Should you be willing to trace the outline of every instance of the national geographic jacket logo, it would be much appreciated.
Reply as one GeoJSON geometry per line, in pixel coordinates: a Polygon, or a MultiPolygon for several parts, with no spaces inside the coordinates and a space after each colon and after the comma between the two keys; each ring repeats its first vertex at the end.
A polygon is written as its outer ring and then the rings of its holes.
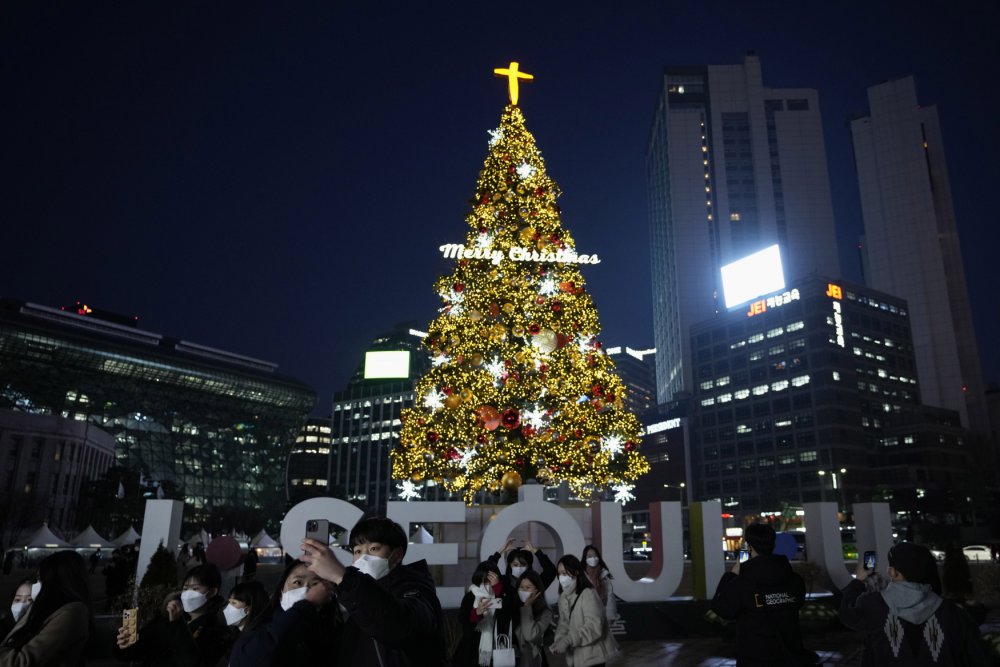
{"type": "Polygon", "coordinates": [[[797,601],[795,597],[785,592],[779,592],[775,593],[754,593],[755,608],[770,608],[788,605],[795,605],[797,601]]]}

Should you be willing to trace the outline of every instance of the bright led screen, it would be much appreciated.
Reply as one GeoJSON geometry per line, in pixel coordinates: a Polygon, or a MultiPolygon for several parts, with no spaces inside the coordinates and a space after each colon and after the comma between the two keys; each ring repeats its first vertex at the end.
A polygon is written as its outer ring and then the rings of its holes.
{"type": "Polygon", "coordinates": [[[778,245],[774,245],[726,265],[721,268],[721,275],[726,308],[731,308],[754,299],[760,296],[784,289],[785,283],[779,249],[778,245]]]}
{"type": "Polygon", "coordinates": [[[365,356],[364,379],[386,379],[409,378],[410,356],[410,351],[368,351],[365,356]]]}

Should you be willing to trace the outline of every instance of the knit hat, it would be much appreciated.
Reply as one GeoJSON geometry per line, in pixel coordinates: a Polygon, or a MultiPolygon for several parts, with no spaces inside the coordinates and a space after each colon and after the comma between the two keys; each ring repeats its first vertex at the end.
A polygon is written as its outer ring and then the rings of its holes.
{"type": "Polygon", "coordinates": [[[888,564],[896,570],[908,581],[921,584],[930,584],[935,592],[940,592],[941,586],[936,562],[933,556],[927,548],[921,545],[909,542],[902,542],[892,547],[888,553],[888,564]]]}

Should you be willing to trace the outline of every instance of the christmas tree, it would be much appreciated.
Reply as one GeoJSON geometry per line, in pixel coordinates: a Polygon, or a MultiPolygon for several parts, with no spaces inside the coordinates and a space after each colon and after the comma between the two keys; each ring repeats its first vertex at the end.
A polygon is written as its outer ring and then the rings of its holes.
{"type": "Polygon", "coordinates": [[[517,78],[531,78],[511,67],[495,71],[510,80],[511,98],[498,129],[490,131],[489,150],[476,187],[465,245],[451,244],[440,248],[446,257],[456,259],[455,270],[434,285],[444,302],[424,341],[434,361],[431,369],[416,385],[414,407],[403,411],[399,444],[393,451],[393,477],[402,480],[403,497],[415,497],[417,484],[431,479],[472,502],[479,491],[515,490],[527,478],[549,486],[567,482],[576,495],[587,498],[611,488],[620,502],[631,498],[632,481],[649,470],[648,461],[637,451],[641,430],[637,418],[623,407],[625,388],[597,338],[601,326],[579,267],[600,262],[597,254],[578,254],[572,236],[562,227],[556,183],[547,175],[544,162],[517,104],[517,78]]]}

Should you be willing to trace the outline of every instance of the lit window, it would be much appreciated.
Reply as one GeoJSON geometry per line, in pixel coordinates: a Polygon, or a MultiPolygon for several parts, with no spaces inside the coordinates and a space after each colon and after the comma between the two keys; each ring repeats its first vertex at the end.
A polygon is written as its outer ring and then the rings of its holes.
{"type": "Polygon", "coordinates": [[[911,435],[906,435],[908,436],[904,436],[903,440],[904,444],[914,444],[914,437],[911,435]]]}
{"type": "Polygon", "coordinates": [[[778,327],[769,330],[766,334],[766,337],[769,339],[781,335],[784,331],[783,327],[778,327]]]}
{"type": "Polygon", "coordinates": [[[736,431],[739,434],[747,434],[752,432],[752,428],[745,424],[741,424],[737,426],[736,431]]]}
{"type": "Polygon", "coordinates": [[[740,400],[748,398],[750,394],[750,390],[746,389],[741,389],[734,392],[734,399],[740,400]]]}
{"type": "Polygon", "coordinates": [[[800,453],[799,460],[802,462],[817,461],[817,451],[805,451],[800,453]]]}
{"type": "Polygon", "coordinates": [[[787,389],[790,383],[786,380],[781,380],[775,382],[771,384],[771,391],[781,391],[787,389]]]}
{"type": "Polygon", "coordinates": [[[700,384],[700,389],[703,390],[707,390],[712,389],[714,385],[713,381],[709,380],[710,381],[705,381],[701,383],[700,384]]]}
{"type": "Polygon", "coordinates": [[[729,403],[732,399],[732,394],[728,393],[718,395],[717,400],[718,403],[729,403]]]}
{"type": "Polygon", "coordinates": [[[810,375],[804,375],[795,377],[791,381],[791,385],[794,387],[799,387],[809,383],[810,379],[810,375]]]}
{"type": "Polygon", "coordinates": [[[716,386],[720,387],[730,384],[730,376],[724,376],[716,380],[716,386]]]}
{"type": "Polygon", "coordinates": [[[787,325],[786,330],[788,332],[793,332],[804,328],[804,323],[801,321],[800,321],[787,325]]]}
{"type": "Polygon", "coordinates": [[[709,406],[714,405],[716,399],[712,398],[706,398],[701,401],[701,406],[706,407],[704,406],[709,406]]]}
{"type": "Polygon", "coordinates": [[[769,388],[765,383],[764,385],[759,385],[753,388],[752,392],[754,396],[759,396],[767,393],[769,388]]]}
{"type": "Polygon", "coordinates": [[[735,222],[736,221],[740,221],[740,214],[737,212],[732,212],[730,215],[730,220],[735,222]]]}
{"type": "Polygon", "coordinates": [[[764,340],[764,333],[757,333],[749,336],[748,342],[752,344],[755,343],[760,342],[764,340]]]}

